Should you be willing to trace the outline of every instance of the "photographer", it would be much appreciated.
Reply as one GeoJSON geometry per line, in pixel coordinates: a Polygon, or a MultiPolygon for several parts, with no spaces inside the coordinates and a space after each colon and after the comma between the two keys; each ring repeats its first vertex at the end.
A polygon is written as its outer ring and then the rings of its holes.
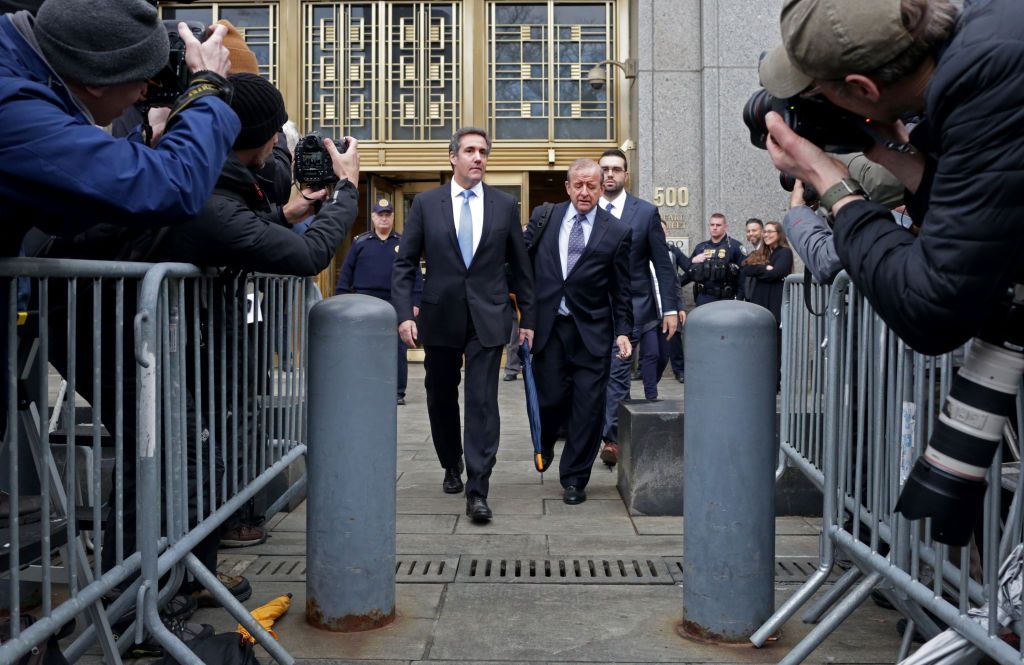
{"type": "Polygon", "coordinates": [[[281,93],[270,83],[258,75],[243,73],[230,76],[229,80],[235,91],[232,107],[241,119],[242,126],[212,195],[197,217],[182,224],[164,229],[135,245],[134,256],[149,261],[181,261],[203,266],[226,266],[248,271],[313,277],[327,266],[354,222],[357,211],[359,156],[354,138],[343,154],[328,139],[323,142],[334,173],[340,181],[330,195],[326,189],[303,189],[301,195],[278,208],[259,184],[256,175],[268,163],[278,143],[278,135],[287,118],[281,93]],[[312,214],[318,204],[323,204],[303,235],[292,233],[290,226],[312,214]]]}
{"type": "Polygon", "coordinates": [[[224,99],[229,54],[222,44],[223,27],[202,44],[187,30],[180,31],[186,46],[186,61],[192,72],[203,72],[193,87],[191,104],[176,109],[169,128],[156,151],[124,139],[115,139],[101,129],[144,96],[148,80],[168,64],[168,35],[154,8],[143,0],[111,0],[102,4],[80,0],[47,0],[34,19],[27,11],[0,17],[0,191],[6,227],[0,256],[15,256],[25,231],[34,224],[51,233],[75,232],[99,222],[134,226],[167,224],[196,214],[208,197],[240,124],[224,99]]]}
{"type": "Polygon", "coordinates": [[[835,219],[836,248],[847,271],[885,321],[913,348],[931,354],[949,351],[979,332],[996,303],[1020,272],[1024,238],[1019,219],[1024,202],[1024,176],[1019,163],[1024,143],[1024,20],[1016,3],[1004,0],[966,5],[961,17],[947,0],[904,0],[898,5],[880,0],[851,3],[787,0],[781,19],[784,46],[769,54],[759,66],[763,85],[776,97],[789,98],[812,88],[836,105],[865,117],[888,145],[875,144],[865,155],[894,173],[906,187],[908,213],[921,226],[917,236],[894,224],[885,207],[866,200],[847,167],[792,131],[777,113],[768,114],[769,152],[776,167],[816,188],[835,219]],[[909,136],[899,117],[923,111],[925,118],[909,136]]]}

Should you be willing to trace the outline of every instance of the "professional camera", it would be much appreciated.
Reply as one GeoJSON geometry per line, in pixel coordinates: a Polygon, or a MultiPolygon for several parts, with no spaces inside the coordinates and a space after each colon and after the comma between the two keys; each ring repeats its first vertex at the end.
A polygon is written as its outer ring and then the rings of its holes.
{"type": "MultiPolygon", "coordinates": [[[[188,88],[191,77],[191,73],[185,61],[185,45],[177,30],[178,20],[164,20],[163,23],[168,33],[170,46],[168,63],[149,83],[146,93],[146,102],[148,106],[172,106],[177,99],[188,88]]],[[[194,21],[185,21],[189,29],[201,43],[208,38],[208,31],[202,23],[194,21]]]]}
{"type": "MultiPolygon", "coordinates": [[[[324,138],[314,132],[301,138],[296,145],[294,152],[294,172],[295,180],[301,185],[317,190],[338,182],[338,178],[333,169],[333,164],[324,142],[324,138]]],[[[350,145],[346,139],[339,143],[334,142],[339,153],[345,153],[350,145]]]]}
{"type": "Polygon", "coordinates": [[[757,148],[766,149],[768,133],[766,122],[767,113],[774,111],[780,114],[788,126],[795,132],[829,153],[842,153],[864,152],[876,142],[866,129],[869,119],[857,116],[833,104],[823,97],[794,97],[787,99],[776,98],[763,88],[755,92],[746,103],[743,110],[743,119],[750,132],[751,143],[757,148]]]}
{"type": "Polygon", "coordinates": [[[909,519],[931,518],[931,535],[937,542],[958,546],[967,545],[982,509],[987,484],[985,477],[1002,440],[1005,424],[1015,415],[1017,393],[1024,370],[1024,284],[1017,284],[1013,295],[1003,300],[989,319],[980,335],[972,340],[963,365],[956,374],[926,449],[916,462],[904,486],[895,509],[909,519]]]}
{"type": "MultiPolygon", "coordinates": [[[[803,198],[805,205],[811,205],[817,202],[820,197],[816,189],[808,183],[803,183],[803,198]]],[[[781,188],[788,192],[792,192],[796,184],[796,178],[780,171],[779,178],[781,188]]]]}

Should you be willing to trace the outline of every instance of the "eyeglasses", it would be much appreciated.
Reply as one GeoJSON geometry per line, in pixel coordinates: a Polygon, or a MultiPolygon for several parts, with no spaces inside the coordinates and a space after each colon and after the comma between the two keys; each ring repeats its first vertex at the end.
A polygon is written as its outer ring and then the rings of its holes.
{"type": "Polygon", "coordinates": [[[602,173],[609,173],[620,174],[625,173],[626,170],[622,167],[614,166],[609,167],[601,167],[602,173]]]}

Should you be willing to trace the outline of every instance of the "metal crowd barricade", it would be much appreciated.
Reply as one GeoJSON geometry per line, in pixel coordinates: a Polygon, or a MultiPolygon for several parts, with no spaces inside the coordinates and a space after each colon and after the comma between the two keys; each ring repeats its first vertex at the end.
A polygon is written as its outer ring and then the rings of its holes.
{"type": "MultiPolygon", "coordinates": [[[[1005,556],[1022,540],[1020,497],[1024,497],[1024,475],[1018,473],[1010,482],[1004,482],[999,454],[991,469],[983,521],[977,526],[975,547],[951,548],[931,540],[929,520],[910,522],[894,512],[894,506],[912,463],[925,448],[953,375],[955,354],[929,358],[909,350],[885,325],[852,286],[844,273],[835,280],[829,299],[826,350],[826,396],[821,476],[824,488],[821,571],[832,569],[840,552],[853,566],[806,611],[804,621],[819,623],[780,663],[800,663],[877,588],[908,620],[898,659],[908,656],[915,630],[929,639],[942,631],[931,616],[944,622],[981,651],[1002,663],[1020,663],[1023,653],[1002,640],[994,610],[983,623],[968,616],[969,608],[997,607],[998,570],[1005,556]]],[[[821,587],[826,577],[815,575],[750,638],[759,647],[821,587]]],[[[1008,450],[1019,451],[1019,438],[1007,427],[1006,440],[1008,450]]],[[[1020,432],[1022,410],[1019,398],[1016,431],[1020,432]]],[[[796,450],[807,442],[789,443],[796,450]]],[[[1019,625],[1008,627],[1020,636],[1019,625]]]]}
{"type": "Polygon", "coordinates": [[[830,285],[822,285],[812,282],[805,286],[804,275],[789,275],[784,282],[782,314],[781,388],[779,432],[780,448],[780,462],[776,473],[779,478],[786,466],[797,467],[821,490],[823,486],[822,459],[824,426],[825,388],[825,356],[827,327],[824,314],[828,304],[830,285]],[[807,299],[813,311],[805,307],[805,287],[807,291],[807,299]]]}
{"type": "MultiPolygon", "coordinates": [[[[68,260],[10,259],[0,261],[0,285],[6,296],[6,433],[0,455],[8,469],[0,483],[12,508],[6,524],[0,522],[0,607],[10,612],[10,637],[0,644],[0,662],[13,662],[82,614],[77,633],[62,642],[62,651],[71,663],[98,645],[105,663],[119,663],[121,654],[148,633],[181,663],[201,662],[164,625],[159,613],[188,574],[211,593],[281,664],[294,662],[217,579],[214,573],[217,534],[226,521],[306,451],[306,317],[314,296],[310,279],[265,275],[245,276],[205,273],[187,264],[147,264],[68,260]],[[205,565],[191,551],[205,539],[215,544],[205,565]],[[28,609],[35,621],[21,628],[28,609]],[[110,627],[122,619],[118,636],[110,627]]],[[[306,488],[304,475],[263,511],[268,518],[306,488]]]]}

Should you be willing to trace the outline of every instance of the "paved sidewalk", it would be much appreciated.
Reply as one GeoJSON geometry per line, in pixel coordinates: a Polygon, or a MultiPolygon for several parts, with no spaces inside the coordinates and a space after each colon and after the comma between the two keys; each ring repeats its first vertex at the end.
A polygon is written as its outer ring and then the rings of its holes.
{"type": "MultiPolygon", "coordinates": [[[[271,539],[259,547],[221,551],[222,568],[247,575],[255,590],[247,606],[254,607],[286,591],[294,594],[292,609],[275,627],[285,647],[302,663],[372,663],[376,665],[465,663],[540,664],[589,663],[775,663],[811,628],[797,619],[787,624],[779,641],[766,648],[709,646],[683,640],[674,631],[681,618],[682,591],[673,575],[682,554],[682,518],[629,517],[615,487],[615,477],[598,460],[584,505],[564,505],[556,473],[548,473],[542,486],[532,464],[532,449],[524,410],[522,381],[501,383],[502,441],[488,499],[496,517],[483,527],[467,521],[464,498],[441,492],[442,475],[430,443],[421,365],[411,365],[408,404],[398,408],[397,546],[400,564],[396,621],[388,627],[364,633],[336,634],[313,629],[305,623],[305,507],[271,519],[271,539]],[[585,570],[590,562],[622,578],[609,583],[479,581],[490,563],[492,576],[500,574],[503,560],[509,576],[516,560],[541,565],[566,559],[578,560],[585,570]],[[638,562],[644,580],[625,568],[616,571],[618,560],[638,562]]],[[[866,603],[806,663],[893,663],[898,649],[895,614],[866,603]]],[[[792,517],[777,519],[776,555],[813,568],[818,552],[818,520],[792,517]]],[[[204,609],[192,620],[214,623],[219,632],[235,628],[224,612],[204,609]]],[[[683,387],[668,375],[661,385],[664,398],[681,398],[683,387]]],[[[778,604],[796,590],[796,583],[777,580],[778,604]]],[[[261,662],[272,662],[261,652],[261,662]]]]}

